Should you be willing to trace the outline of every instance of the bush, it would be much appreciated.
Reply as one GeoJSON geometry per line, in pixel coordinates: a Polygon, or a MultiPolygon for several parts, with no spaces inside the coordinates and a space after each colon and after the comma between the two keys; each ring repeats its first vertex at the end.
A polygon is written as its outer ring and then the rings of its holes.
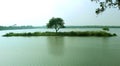
{"type": "Polygon", "coordinates": [[[109,31],[109,29],[110,28],[106,27],[101,28],[106,31],[109,31]]]}

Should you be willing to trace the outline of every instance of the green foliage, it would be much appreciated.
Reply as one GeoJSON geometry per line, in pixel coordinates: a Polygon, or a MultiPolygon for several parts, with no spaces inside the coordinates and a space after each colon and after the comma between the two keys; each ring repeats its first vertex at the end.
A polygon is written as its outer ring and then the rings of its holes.
{"type": "Polygon", "coordinates": [[[60,28],[64,28],[64,20],[61,18],[54,18],[54,17],[50,19],[48,24],[47,25],[48,28],[55,28],[56,32],[57,33],[60,28]]]}
{"type": "Polygon", "coordinates": [[[109,31],[109,29],[110,28],[106,27],[101,28],[106,31],[109,31]]]}
{"type": "Polygon", "coordinates": [[[97,2],[100,6],[101,7],[97,8],[95,12],[97,13],[95,14],[98,14],[104,12],[108,7],[111,8],[111,7],[120,9],[120,0],[90,0],[93,1],[97,2]]]}
{"type": "Polygon", "coordinates": [[[0,30],[10,30],[23,29],[30,29],[37,28],[39,27],[27,26],[0,26],[0,30]]]}
{"type": "Polygon", "coordinates": [[[59,33],[53,32],[36,32],[30,33],[32,32],[24,33],[8,33],[2,36],[8,36],[6,37],[13,36],[98,36],[102,37],[100,36],[107,37],[112,36],[116,36],[116,34],[112,34],[102,31],[91,31],[77,32],[72,31],[70,32],[57,32],[59,33]]]}

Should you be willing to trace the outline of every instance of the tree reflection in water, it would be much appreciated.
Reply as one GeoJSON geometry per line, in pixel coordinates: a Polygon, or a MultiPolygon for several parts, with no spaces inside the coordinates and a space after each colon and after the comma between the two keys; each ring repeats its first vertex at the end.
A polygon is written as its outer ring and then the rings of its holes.
{"type": "Polygon", "coordinates": [[[53,55],[60,56],[64,54],[64,37],[54,36],[49,36],[48,38],[47,36],[48,44],[47,42],[48,46],[48,49],[49,53],[53,55]]]}

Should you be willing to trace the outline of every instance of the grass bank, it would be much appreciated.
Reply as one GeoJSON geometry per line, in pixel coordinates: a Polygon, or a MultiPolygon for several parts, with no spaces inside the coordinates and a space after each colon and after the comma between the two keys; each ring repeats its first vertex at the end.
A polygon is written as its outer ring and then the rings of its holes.
{"type": "Polygon", "coordinates": [[[80,32],[76,31],[78,32],[72,31],[70,32],[57,32],[59,33],[51,32],[36,32],[30,33],[32,32],[24,33],[12,33],[14,32],[7,33],[4,35],[2,36],[6,37],[17,36],[94,36],[103,37],[107,37],[116,36],[116,34],[112,34],[104,31],[86,31],[82,32],[78,31],[80,32]]]}

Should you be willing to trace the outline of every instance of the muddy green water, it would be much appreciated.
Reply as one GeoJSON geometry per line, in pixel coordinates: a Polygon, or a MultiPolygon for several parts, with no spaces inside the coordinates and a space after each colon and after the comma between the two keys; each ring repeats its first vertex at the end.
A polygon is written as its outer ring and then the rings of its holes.
{"type": "MultiPolygon", "coordinates": [[[[120,33],[119,35],[120,30],[120,29],[114,29],[112,27],[110,32],[117,33],[118,35],[117,37],[67,37],[49,36],[30,37],[4,37],[0,36],[0,66],[120,66],[120,33]]],[[[45,31],[51,31],[53,30],[43,29],[28,29],[26,30],[12,30],[0,31],[0,35],[2,35],[8,32],[26,32],[45,31]]],[[[63,29],[60,31],[65,31],[76,30],[74,31],[83,30],[101,30],[99,29],[63,29]]]]}

